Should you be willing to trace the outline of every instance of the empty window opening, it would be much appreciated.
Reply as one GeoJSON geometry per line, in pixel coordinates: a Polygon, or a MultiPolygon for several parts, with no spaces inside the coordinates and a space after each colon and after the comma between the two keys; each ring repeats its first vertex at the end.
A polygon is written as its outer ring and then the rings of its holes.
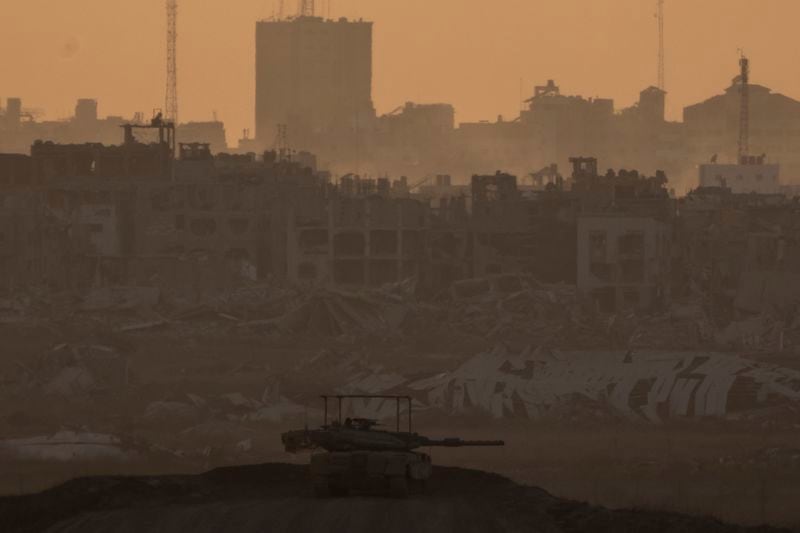
{"type": "Polygon", "coordinates": [[[365,238],[363,233],[357,232],[349,232],[336,235],[334,239],[334,250],[336,255],[364,255],[365,249],[365,238]]]}
{"type": "Polygon", "coordinates": [[[192,221],[190,226],[193,234],[197,236],[204,237],[209,236],[215,233],[217,228],[217,224],[215,220],[211,218],[200,218],[192,221]]]}

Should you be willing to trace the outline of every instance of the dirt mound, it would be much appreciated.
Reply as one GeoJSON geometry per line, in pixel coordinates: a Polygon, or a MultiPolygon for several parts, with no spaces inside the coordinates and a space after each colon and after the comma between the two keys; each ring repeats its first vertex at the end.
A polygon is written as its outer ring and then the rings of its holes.
{"type": "MultiPolygon", "coordinates": [[[[220,469],[198,476],[91,478],[78,479],[39,494],[0,499],[0,530],[7,532],[171,532],[176,531],[245,533],[267,531],[276,532],[435,532],[444,531],[483,532],[539,531],[558,532],[589,531],[686,532],[690,531],[721,532],[744,530],[711,519],[645,511],[610,511],[556,498],[537,488],[521,486],[497,475],[455,468],[437,468],[427,495],[402,500],[374,497],[318,500],[310,497],[305,467],[280,464],[261,465],[220,469]]],[[[748,531],[774,531],[767,527],[748,531]]]]}

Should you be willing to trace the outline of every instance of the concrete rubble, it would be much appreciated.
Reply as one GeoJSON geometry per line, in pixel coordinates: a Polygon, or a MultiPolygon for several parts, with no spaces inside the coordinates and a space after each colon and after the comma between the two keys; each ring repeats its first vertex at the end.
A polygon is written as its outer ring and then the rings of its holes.
{"type": "Polygon", "coordinates": [[[67,396],[117,388],[127,385],[131,378],[128,359],[112,347],[101,345],[73,345],[64,343],[54,347],[29,366],[19,362],[17,364],[18,374],[17,385],[23,388],[36,388],[46,395],[56,395],[67,396]]]}
{"type": "MultiPolygon", "coordinates": [[[[128,443],[134,433],[141,457],[156,455],[168,464],[211,465],[257,457],[277,427],[322,419],[317,394],[323,392],[408,394],[422,421],[450,418],[536,422],[668,424],[711,418],[721,423],[790,428],[800,427],[800,372],[790,360],[800,343],[800,323],[794,314],[767,307],[753,313],[742,310],[725,320],[713,315],[702,296],[686,298],[659,312],[603,312],[582,297],[573,285],[541,282],[531,275],[503,274],[459,281],[435,295],[419,295],[412,280],[373,288],[314,287],[280,282],[257,284],[188,297],[157,288],[111,287],[86,293],[62,293],[48,307],[37,290],[16,291],[0,303],[6,325],[19,332],[47,331],[49,337],[63,339],[2,373],[0,389],[5,394],[35,394],[41,403],[59,399],[79,422],[97,401],[119,401],[121,415],[106,418],[92,431],[128,443]],[[205,339],[222,339],[214,364],[204,360],[176,362],[167,375],[143,378],[131,369],[152,345],[203,345],[205,339]],[[226,354],[245,341],[259,347],[249,357],[226,363],[226,354]],[[280,350],[283,357],[266,356],[280,350]]],[[[45,417],[24,417],[11,414],[0,421],[18,439],[39,439],[53,423],[45,417]]],[[[395,416],[394,406],[379,400],[353,402],[348,413],[387,421],[395,416]]],[[[112,446],[92,447],[112,455],[112,446]]],[[[40,449],[28,442],[21,450],[40,449]]]]}

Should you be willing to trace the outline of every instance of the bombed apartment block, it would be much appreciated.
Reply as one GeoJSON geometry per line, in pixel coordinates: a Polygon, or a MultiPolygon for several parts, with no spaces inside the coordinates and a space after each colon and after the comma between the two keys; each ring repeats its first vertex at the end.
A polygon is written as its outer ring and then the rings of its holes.
{"type": "MultiPolygon", "coordinates": [[[[49,253],[49,257],[62,258],[63,276],[52,282],[65,287],[80,287],[95,284],[166,284],[178,290],[191,291],[201,287],[210,291],[269,276],[286,277],[286,223],[289,204],[326,185],[325,177],[302,165],[269,151],[258,161],[254,155],[212,155],[209,143],[181,143],[178,158],[174,159],[174,127],[157,117],[148,125],[124,125],[125,142],[117,147],[97,144],[65,145],[39,141],[31,148],[31,156],[4,155],[0,160],[0,189],[4,194],[2,230],[9,247],[23,238],[33,239],[28,229],[20,229],[21,220],[53,225],[45,235],[56,235],[63,254],[49,253]],[[25,209],[9,212],[8,204],[19,201],[25,194],[34,198],[25,209]],[[158,135],[157,143],[144,143],[137,136],[142,128],[158,135]]],[[[25,271],[19,260],[5,270],[25,271]]],[[[301,159],[312,161],[313,155],[301,159]]]]}
{"type": "Polygon", "coordinates": [[[573,165],[571,189],[580,208],[577,224],[577,289],[586,297],[590,298],[600,311],[611,312],[627,309],[650,309],[663,307],[670,299],[673,224],[677,213],[676,202],[668,195],[666,175],[660,171],[651,177],[643,176],[634,170],[609,170],[602,176],[598,171],[598,161],[594,158],[577,157],[569,159],[573,165]]]}
{"type": "Polygon", "coordinates": [[[664,172],[658,170],[654,176],[645,176],[634,170],[621,169],[617,171],[610,169],[604,174],[598,173],[598,162],[596,158],[574,157],[569,159],[573,167],[573,173],[571,179],[571,191],[576,196],[582,213],[593,213],[611,211],[630,214],[651,216],[664,220],[671,220],[676,214],[676,201],[672,199],[666,186],[668,181],[664,172]]]}
{"type": "Polygon", "coordinates": [[[108,180],[146,180],[171,178],[174,148],[174,126],[155,120],[151,124],[142,126],[130,124],[123,125],[124,141],[122,145],[105,146],[101,144],[71,144],[67,145],[38,141],[31,147],[31,155],[34,162],[36,176],[42,186],[57,182],[66,182],[76,179],[92,178],[108,180]],[[138,142],[135,135],[134,129],[158,130],[159,142],[151,143],[138,142]]]}
{"type": "Polygon", "coordinates": [[[212,155],[208,144],[192,143],[180,145],[181,159],[176,162],[175,179],[167,183],[152,184],[142,190],[137,205],[137,238],[139,252],[136,260],[141,264],[137,276],[144,279],[153,274],[169,277],[170,281],[188,291],[217,290],[267,278],[283,279],[288,275],[287,232],[290,214],[296,205],[310,206],[323,196],[327,185],[327,178],[296,162],[282,159],[272,152],[266,152],[260,160],[251,155],[212,155]]]}
{"type": "Polygon", "coordinates": [[[682,294],[700,293],[715,305],[715,319],[721,321],[764,312],[781,314],[792,308],[800,295],[796,289],[798,282],[797,273],[800,269],[800,243],[796,237],[800,231],[800,214],[795,201],[782,195],[736,194],[730,188],[716,187],[700,187],[681,199],[676,258],[680,270],[676,286],[682,294]]]}
{"type": "Polygon", "coordinates": [[[57,284],[64,276],[64,264],[69,255],[67,228],[42,208],[39,196],[29,191],[17,191],[13,193],[6,191],[0,191],[0,287],[7,289],[18,286],[49,286],[57,284]]]}
{"type": "Polygon", "coordinates": [[[32,160],[29,156],[21,154],[0,154],[0,190],[10,190],[30,188],[33,183],[33,164],[32,160]]]}
{"type": "Polygon", "coordinates": [[[432,287],[447,287],[455,281],[472,277],[473,270],[472,257],[473,246],[471,225],[470,200],[466,193],[468,187],[451,185],[450,176],[437,176],[435,185],[426,190],[419,192],[416,197],[431,206],[431,224],[428,232],[429,266],[427,282],[432,287]]]}
{"type": "Polygon", "coordinates": [[[414,277],[423,277],[427,262],[427,234],[430,223],[429,207],[423,202],[407,198],[395,198],[388,194],[393,187],[388,182],[378,183],[381,195],[368,184],[353,180],[340,183],[339,187],[329,188],[325,197],[305,198],[311,202],[294,202],[289,218],[287,251],[289,279],[296,282],[351,286],[378,285],[395,282],[414,277]],[[357,186],[363,192],[356,194],[353,188],[357,186]]]}
{"type": "Polygon", "coordinates": [[[574,282],[575,262],[574,247],[564,246],[564,242],[575,242],[575,202],[571,195],[560,190],[543,191],[532,196],[522,194],[515,176],[498,172],[494,175],[472,177],[471,251],[472,271],[473,277],[493,274],[520,273],[531,274],[544,280],[574,282]]]}
{"type": "Polygon", "coordinates": [[[669,301],[671,235],[669,225],[652,218],[609,213],[594,215],[583,215],[578,218],[577,282],[578,290],[586,297],[592,300],[600,311],[613,312],[629,309],[641,310],[661,307],[669,301]]]}

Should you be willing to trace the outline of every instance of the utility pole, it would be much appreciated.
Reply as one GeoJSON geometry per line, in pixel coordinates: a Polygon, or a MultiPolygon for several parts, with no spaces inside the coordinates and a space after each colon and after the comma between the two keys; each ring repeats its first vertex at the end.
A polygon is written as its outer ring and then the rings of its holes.
{"type": "Polygon", "coordinates": [[[665,83],[665,51],[664,4],[665,0],[657,0],[657,9],[658,29],[659,39],[658,62],[658,88],[663,91],[666,90],[665,83]]]}
{"type": "Polygon", "coordinates": [[[167,79],[165,109],[165,117],[167,121],[171,121],[177,125],[178,119],[177,71],[177,0],[166,0],[167,20],[167,79]]]}
{"type": "Polygon", "coordinates": [[[739,163],[741,163],[745,157],[749,155],[749,60],[742,51],[739,63],[741,72],[740,73],[740,115],[739,134],[738,151],[739,163]]]}

